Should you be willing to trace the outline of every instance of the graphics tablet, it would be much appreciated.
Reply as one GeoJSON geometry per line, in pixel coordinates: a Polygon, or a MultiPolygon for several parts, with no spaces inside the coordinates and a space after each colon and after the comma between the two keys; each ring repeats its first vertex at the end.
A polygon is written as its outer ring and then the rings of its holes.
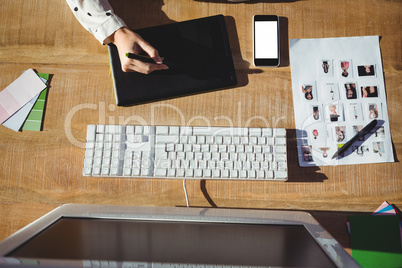
{"type": "Polygon", "coordinates": [[[131,105],[158,100],[193,94],[235,86],[237,82],[224,16],[217,15],[209,17],[147,28],[134,31],[139,34],[158,51],[160,56],[164,58],[164,62],[169,66],[169,70],[156,71],[147,75],[134,72],[126,73],[122,71],[117,49],[113,44],[109,45],[109,53],[117,106],[131,105]]]}

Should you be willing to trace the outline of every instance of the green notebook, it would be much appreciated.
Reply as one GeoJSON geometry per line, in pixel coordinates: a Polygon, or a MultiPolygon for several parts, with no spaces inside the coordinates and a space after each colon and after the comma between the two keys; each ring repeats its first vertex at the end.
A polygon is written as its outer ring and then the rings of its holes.
{"type": "Polygon", "coordinates": [[[358,215],[349,217],[350,222],[352,257],[363,267],[402,267],[402,253],[399,217],[395,215],[390,216],[384,215],[358,215]]]}
{"type": "MultiPolygon", "coordinates": [[[[48,88],[45,88],[40,94],[36,102],[28,116],[22,127],[22,130],[41,131],[44,112],[45,105],[46,101],[47,93],[48,88]]],[[[39,76],[49,81],[49,74],[42,73],[38,73],[39,76]]],[[[48,81],[46,84],[48,85],[48,81]]]]}

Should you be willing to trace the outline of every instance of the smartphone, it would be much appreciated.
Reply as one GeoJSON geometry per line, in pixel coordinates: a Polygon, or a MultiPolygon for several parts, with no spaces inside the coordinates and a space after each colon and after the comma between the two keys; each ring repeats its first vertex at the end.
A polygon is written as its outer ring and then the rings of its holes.
{"type": "Polygon", "coordinates": [[[279,17],[275,15],[255,15],[253,18],[253,56],[254,66],[259,67],[277,67],[280,63],[279,21],[279,17]]]}

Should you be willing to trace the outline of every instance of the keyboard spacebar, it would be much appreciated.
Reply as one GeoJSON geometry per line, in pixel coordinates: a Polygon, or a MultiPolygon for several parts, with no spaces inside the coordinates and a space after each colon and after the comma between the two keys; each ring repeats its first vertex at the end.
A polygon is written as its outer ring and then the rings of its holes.
{"type": "Polygon", "coordinates": [[[149,152],[151,151],[151,147],[150,142],[141,142],[135,143],[127,142],[127,150],[131,151],[135,151],[137,152],[142,151],[149,152]]]}
{"type": "Polygon", "coordinates": [[[232,127],[193,127],[193,135],[213,135],[230,136],[234,135],[239,136],[247,135],[248,133],[248,129],[246,128],[232,127]]]}

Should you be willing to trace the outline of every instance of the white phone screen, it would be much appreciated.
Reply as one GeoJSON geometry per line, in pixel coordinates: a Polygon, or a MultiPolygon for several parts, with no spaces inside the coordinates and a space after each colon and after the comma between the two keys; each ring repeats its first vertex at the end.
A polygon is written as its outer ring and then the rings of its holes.
{"type": "Polygon", "coordinates": [[[255,34],[255,59],[269,59],[278,58],[278,21],[255,21],[255,30],[254,28],[255,34]]]}

